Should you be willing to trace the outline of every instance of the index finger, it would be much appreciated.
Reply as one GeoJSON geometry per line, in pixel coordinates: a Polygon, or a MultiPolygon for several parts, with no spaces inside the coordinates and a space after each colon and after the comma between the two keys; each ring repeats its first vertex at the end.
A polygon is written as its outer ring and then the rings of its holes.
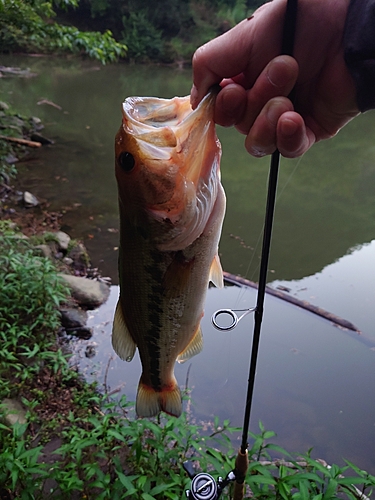
{"type": "Polygon", "coordinates": [[[282,22],[285,6],[285,0],[274,0],[273,2],[263,5],[249,18],[243,21],[229,31],[198,48],[193,57],[192,63],[193,69],[193,85],[191,93],[191,104],[194,109],[206,94],[211,86],[219,83],[225,78],[243,79],[249,87],[253,84],[259,74],[269,61],[279,54],[281,45],[282,22]]]}
{"type": "MultiPolygon", "coordinates": [[[[221,82],[225,78],[232,78],[242,73],[247,62],[248,52],[248,46],[244,44],[240,37],[239,24],[238,26],[198,48],[194,54],[192,62],[193,70],[193,86],[191,96],[191,104],[195,108],[207,92],[210,87],[221,82]],[[233,53],[235,47],[235,58],[233,53]]],[[[249,22],[246,20],[241,23],[249,22]]]]}

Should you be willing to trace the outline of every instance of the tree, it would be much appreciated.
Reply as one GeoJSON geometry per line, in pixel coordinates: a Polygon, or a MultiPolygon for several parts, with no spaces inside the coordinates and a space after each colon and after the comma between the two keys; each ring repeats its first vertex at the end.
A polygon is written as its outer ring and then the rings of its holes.
{"type": "MultiPolygon", "coordinates": [[[[53,21],[55,14],[51,0],[0,0],[0,47],[3,52],[23,51],[24,52],[60,53],[68,52],[84,54],[97,59],[103,63],[115,61],[127,54],[127,47],[123,44],[116,42],[108,29],[105,33],[95,32],[83,32],[72,26],[64,26],[53,21]]],[[[59,0],[55,3],[63,8],[78,6],[78,0],[59,0]]]]}

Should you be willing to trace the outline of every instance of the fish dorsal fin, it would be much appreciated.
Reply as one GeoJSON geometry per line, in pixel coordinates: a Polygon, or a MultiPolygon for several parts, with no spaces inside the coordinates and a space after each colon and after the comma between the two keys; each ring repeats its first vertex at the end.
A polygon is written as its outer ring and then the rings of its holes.
{"type": "Polygon", "coordinates": [[[224,286],[223,277],[223,273],[220,261],[218,254],[216,254],[213,260],[211,265],[209,279],[215,286],[219,288],[223,288],[224,286]]]}
{"type": "Polygon", "coordinates": [[[198,354],[202,351],[203,347],[203,337],[202,333],[201,326],[199,325],[196,332],[194,336],[186,348],[181,352],[177,358],[177,363],[184,363],[192,357],[198,354]]]}
{"type": "Polygon", "coordinates": [[[136,349],[136,345],[130,334],[125,322],[122,311],[120,300],[119,299],[116,309],[113,323],[112,336],[112,345],[115,351],[122,360],[129,361],[133,359],[136,349]]]}

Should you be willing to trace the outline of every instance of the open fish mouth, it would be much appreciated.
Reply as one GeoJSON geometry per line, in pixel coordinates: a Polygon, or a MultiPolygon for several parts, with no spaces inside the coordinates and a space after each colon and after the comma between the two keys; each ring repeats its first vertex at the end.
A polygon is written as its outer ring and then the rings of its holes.
{"type": "MultiPolygon", "coordinates": [[[[203,176],[208,176],[213,164],[204,160],[204,156],[207,151],[201,144],[209,143],[215,133],[213,121],[213,108],[217,92],[211,90],[196,109],[192,110],[189,96],[181,97],[175,97],[171,99],[162,99],[151,97],[128,97],[123,104],[123,120],[125,131],[133,136],[137,141],[141,155],[150,160],[173,160],[177,153],[184,164],[179,166],[179,171],[184,174],[185,178],[197,185],[199,179],[203,176]]],[[[216,147],[220,147],[215,135],[216,147]]]]}
{"type": "Polygon", "coordinates": [[[202,233],[216,200],[218,187],[220,183],[220,167],[221,147],[216,135],[213,112],[217,91],[210,91],[195,110],[191,109],[189,96],[170,99],[162,99],[150,97],[128,97],[123,104],[123,128],[125,133],[131,136],[136,143],[145,173],[144,189],[152,193],[151,201],[147,206],[147,211],[154,219],[168,224],[168,234],[164,231],[159,240],[159,248],[168,251],[178,250],[190,244],[202,233]]]}

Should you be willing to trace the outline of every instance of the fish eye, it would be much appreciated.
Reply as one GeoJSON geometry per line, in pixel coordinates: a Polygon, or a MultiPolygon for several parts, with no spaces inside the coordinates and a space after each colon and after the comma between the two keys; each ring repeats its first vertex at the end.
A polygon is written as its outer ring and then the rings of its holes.
{"type": "Polygon", "coordinates": [[[135,164],[135,160],[132,154],[128,152],[123,152],[119,155],[118,160],[118,162],[121,167],[125,172],[129,172],[134,168],[135,164]]]}

